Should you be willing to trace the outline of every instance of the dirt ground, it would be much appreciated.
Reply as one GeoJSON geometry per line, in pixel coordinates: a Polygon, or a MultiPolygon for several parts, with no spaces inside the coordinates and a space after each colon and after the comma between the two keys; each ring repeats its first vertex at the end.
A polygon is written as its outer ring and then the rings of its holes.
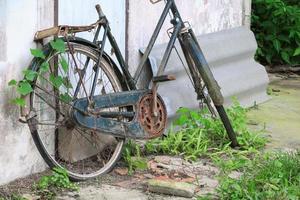
{"type": "Polygon", "coordinates": [[[257,129],[265,129],[271,140],[267,147],[269,150],[280,149],[288,150],[295,149],[300,149],[300,76],[294,74],[292,75],[277,75],[271,74],[270,77],[271,82],[269,86],[268,92],[270,95],[270,100],[264,103],[257,106],[256,109],[252,109],[248,114],[249,119],[254,123],[250,127],[257,129]]]}
{"type": "MultiPolygon", "coordinates": [[[[159,156],[149,158],[148,167],[150,164],[150,170],[136,173],[132,176],[126,175],[127,171],[122,165],[118,166],[109,174],[87,182],[79,183],[80,188],[80,192],[69,192],[58,195],[57,199],[97,200],[134,199],[138,200],[149,199],[167,199],[182,200],[187,198],[151,193],[147,184],[150,179],[166,180],[170,179],[193,185],[194,192],[198,195],[209,193],[213,193],[218,184],[216,177],[220,170],[207,160],[201,160],[193,164],[185,161],[179,157],[159,156]]],[[[260,130],[265,129],[270,139],[267,149],[273,150],[276,149],[287,150],[300,148],[300,77],[296,75],[289,76],[285,75],[270,75],[271,82],[268,91],[270,94],[270,100],[253,108],[248,114],[251,128],[260,130]]],[[[43,175],[51,173],[47,170],[46,172],[15,181],[7,185],[0,187],[0,195],[5,196],[12,193],[23,194],[29,199],[38,199],[32,193],[32,185],[43,175]]],[[[238,178],[240,174],[234,173],[230,175],[234,178],[238,178]]],[[[191,198],[196,200],[196,197],[191,198]]]]}

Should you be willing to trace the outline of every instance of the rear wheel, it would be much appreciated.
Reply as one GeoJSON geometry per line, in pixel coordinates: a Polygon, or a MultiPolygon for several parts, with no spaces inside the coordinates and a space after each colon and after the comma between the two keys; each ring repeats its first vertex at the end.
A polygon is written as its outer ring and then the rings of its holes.
{"type": "MultiPolygon", "coordinates": [[[[124,138],[117,138],[92,130],[83,129],[73,122],[71,114],[72,112],[72,102],[78,98],[85,98],[90,95],[93,81],[95,76],[97,81],[95,89],[94,95],[108,94],[122,91],[122,86],[119,79],[114,70],[113,65],[102,57],[98,75],[96,75],[96,65],[99,53],[95,50],[89,47],[80,44],[70,43],[74,60],[66,44],[66,53],[56,53],[48,56],[48,62],[50,66],[50,70],[37,79],[33,86],[34,90],[31,95],[31,111],[35,113],[35,117],[31,118],[28,122],[34,141],[40,153],[46,162],[51,168],[56,167],[61,167],[66,169],[71,179],[77,181],[85,180],[106,173],[111,170],[120,157],[124,143],[124,138]],[[58,76],[63,77],[58,82],[62,82],[59,87],[55,86],[58,81],[52,81],[58,76]],[[67,67],[59,60],[63,58],[69,66],[67,67]],[[77,87],[79,92],[75,92],[77,87]]],[[[31,66],[39,72],[40,66],[31,66]]],[[[118,111],[120,108],[111,108],[110,111],[118,111]]],[[[121,118],[117,120],[127,120],[121,118]]]]}

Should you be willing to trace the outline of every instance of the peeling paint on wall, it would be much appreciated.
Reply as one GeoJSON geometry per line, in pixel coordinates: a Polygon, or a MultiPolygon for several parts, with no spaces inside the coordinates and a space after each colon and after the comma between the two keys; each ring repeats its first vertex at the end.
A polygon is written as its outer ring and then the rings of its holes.
{"type": "Polygon", "coordinates": [[[0,92],[0,126],[1,130],[0,139],[0,185],[16,179],[44,170],[46,166],[43,160],[39,154],[33,142],[27,125],[24,125],[18,122],[19,114],[19,108],[9,103],[10,99],[16,96],[12,89],[7,86],[8,80],[22,78],[22,70],[26,68],[32,58],[29,49],[36,48],[36,43],[33,42],[34,33],[39,29],[53,25],[53,0],[25,0],[27,1],[12,0],[8,1],[0,0],[0,31],[5,30],[5,37],[2,36],[0,40],[0,92]]]}
{"type": "Polygon", "coordinates": [[[0,3],[0,62],[2,61],[6,61],[6,45],[7,47],[6,40],[6,0],[1,0],[0,3]]]}

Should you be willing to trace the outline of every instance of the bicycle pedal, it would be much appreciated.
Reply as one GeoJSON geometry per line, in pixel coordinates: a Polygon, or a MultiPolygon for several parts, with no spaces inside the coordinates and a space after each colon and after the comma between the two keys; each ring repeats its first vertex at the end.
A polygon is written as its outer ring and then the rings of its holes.
{"type": "Polygon", "coordinates": [[[154,83],[161,82],[165,82],[169,81],[176,80],[176,77],[173,75],[163,75],[161,76],[157,76],[153,77],[153,81],[154,83]]]}

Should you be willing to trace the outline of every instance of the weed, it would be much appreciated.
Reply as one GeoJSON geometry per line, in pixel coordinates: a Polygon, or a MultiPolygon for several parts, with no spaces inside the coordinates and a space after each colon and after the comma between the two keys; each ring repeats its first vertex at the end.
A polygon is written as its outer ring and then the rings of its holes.
{"type": "MultiPolygon", "coordinates": [[[[186,108],[182,108],[177,111],[180,115],[175,124],[180,131],[174,131],[174,128],[171,128],[167,136],[161,139],[157,139],[150,141],[146,144],[146,152],[151,153],[159,153],[175,155],[182,155],[189,160],[195,160],[201,156],[213,156],[221,152],[222,154],[228,152],[234,153],[239,151],[231,151],[230,144],[230,140],[228,139],[226,131],[221,121],[221,120],[211,118],[209,114],[208,110],[194,111],[186,108]]],[[[248,130],[246,115],[247,110],[240,106],[238,102],[234,101],[233,107],[227,109],[228,116],[231,120],[233,127],[237,134],[237,138],[239,143],[246,152],[253,152],[254,149],[261,149],[267,141],[265,137],[262,137],[260,133],[255,133],[248,130]]]]}
{"type": "Polygon", "coordinates": [[[300,167],[299,169],[300,161],[300,151],[295,153],[276,153],[263,155],[258,157],[251,162],[245,169],[244,175],[238,180],[232,179],[226,176],[221,179],[221,184],[218,189],[218,193],[221,199],[283,199],[300,199],[300,167]]]}
{"type": "Polygon", "coordinates": [[[128,174],[130,175],[136,170],[146,170],[147,168],[147,160],[141,156],[141,151],[140,146],[135,143],[134,141],[130,140],[129,140],[126,145],[123,152],[123,157],[128,167],[128,174]]]}
{"type": "Polygon", "coordinates": [[[18,194],[12,194],[12,195],[4,197],[1,197],[0,195],[0,200],[27,200],[27,199],[18,194]]]}
{"type": "Polygon", "coordinates": [[[39,180],[37,184],[34,185],[34,188],[37,194],[41,196],[42,199],[54,199],[56,195],[56,193],[60,191],[67,190],[77,191],[78,189],[77,185],[76,185],[70,181],[66,170],[61,168],[54,168],[53,171],[52,175],[48,176],[44,176],[39,180]]]}
{"type": "MultiPolygon", "coordinates": [[[[256,154],[266,143],[267,139],[258,132],[250,132],[247,126],[246,109],[242,108],[238,102],[235,99],[232,107],[227,109],[228,116],[231,120],[234,129],[237,133],[237,138],[244,150],[233,150],[230,146],[230,141],[221,120],[211,118],[208,110],[195,111],[185,108],[180,108],[178,111],[179,116],[170,129],[167,136],[149,141],[145,145],[143,153],[148,154],[159,154],[180,155],[185,157],[185,159],[193,161],[202,156],[208,157],[225,172],[242,168],[250,162],[250,158],[256,154]]],[[[133,158],[141,159],[141,148],[135,143],[131,141],[126,146],[123,156],[128,166],[130,174],[138,167],[133,158]]]]}

